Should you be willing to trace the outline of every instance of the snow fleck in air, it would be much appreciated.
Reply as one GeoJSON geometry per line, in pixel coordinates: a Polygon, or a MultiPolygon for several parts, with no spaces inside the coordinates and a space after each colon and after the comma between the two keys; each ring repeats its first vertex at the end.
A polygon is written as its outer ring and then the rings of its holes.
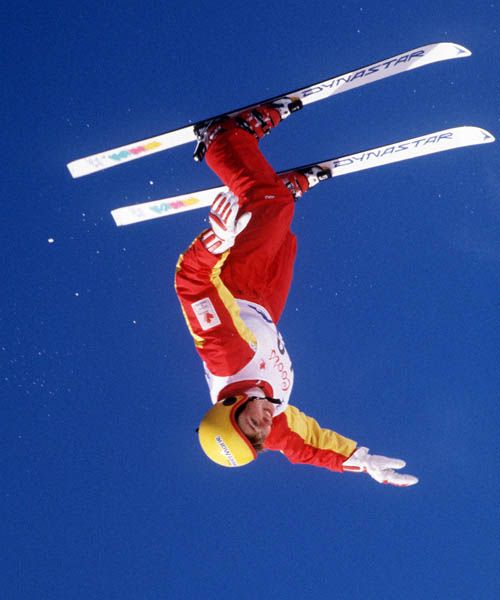
{"type": "Polygon", "coordinates": [[[150,180],[149,183],[150,185],[154,185],[154,181],[152,180],[150,180]]]}
{"type": "Polygon", "coordinates": [[[76,292],[74,293],[75,297],[79,297],[79,292],[76,292]]]}
{"type": "Polygon", "coordinates": [[[49,244],[53,244],[55,241],[55,239],[53,238],[48,238],[48,242],[49,244]]]}
{"type": "Polygon", "coordinates": [[[134,325],[138,323],[136,322],[138,321],[134,320],[132,322],[134,325]]]}

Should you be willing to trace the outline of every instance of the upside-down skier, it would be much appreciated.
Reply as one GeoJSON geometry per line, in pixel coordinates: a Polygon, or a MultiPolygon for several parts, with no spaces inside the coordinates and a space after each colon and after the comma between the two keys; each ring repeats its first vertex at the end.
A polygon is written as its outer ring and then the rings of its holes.
{"type": "Polygon", "coordinates": [[[294,381],[292,363],[276,326],[284,309],[291,283],[296,252],[296,239],[290,230],[296,200],[326,175],[317,167],[278,176],[261,153],[258,144],[259,140],[290,113],[291,99],[244,111],[236,116],[214,121],[199,131],[199,139],[206,152],[206,162],[229,189],[228,193],[219,194],[212,205],[209,216],[211,227],[200,234],[178,261],[175,279],[176,289],[187,324],[203,363],[213,405],[200,423],[199,440],[206,455],[213,461],[223,466],[236,467],[248,464],[263,450],[279,450],[293,463],[309,464],[341,472],[347,471],[366,472],[378,482],[410,487],[419,481],[416,477],[394,471],[405,466],[405,461],[370,454],[367,448],[329,429],[321,428],[316,421],[288,403],[294,381]]]}

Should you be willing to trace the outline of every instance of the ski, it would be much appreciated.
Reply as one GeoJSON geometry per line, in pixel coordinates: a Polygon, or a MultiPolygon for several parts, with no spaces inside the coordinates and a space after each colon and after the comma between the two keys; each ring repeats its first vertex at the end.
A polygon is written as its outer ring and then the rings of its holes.
{"type": "Polygon", "coordinates": [[[93,173],[187,143],[196,141],[195,129],[208,121],[225,116],[231,116],[248,109],[289,96],[304,106],[388,77],[440,61],[470,56],[471,52],[463,46],[449,42],[440,42],[419,47],[341,75],[338,75],[323,81],[231,111],[152,137],[72,161],[67,166],[71,174],[75,178],[93,173]]]}
{"type": "MultiPolygon", "coordinates": [[[[280,176],[291,171],[302,170],[317,166],[327,173],[327,178],[348,174],[388,164],[467,146],[495,142],[495,137],[486,130],[472,126],[462,126],[427,134],[414,138],[398,142],[357,153],[310,164],[280,172],[280,176]]],[[[173,197],[165,198],[115,209],[110,211],[117,226],[122,226],[176,214],[195,209],[210,206],[217,194],[228,189],[225,185],[173,197]]]]}

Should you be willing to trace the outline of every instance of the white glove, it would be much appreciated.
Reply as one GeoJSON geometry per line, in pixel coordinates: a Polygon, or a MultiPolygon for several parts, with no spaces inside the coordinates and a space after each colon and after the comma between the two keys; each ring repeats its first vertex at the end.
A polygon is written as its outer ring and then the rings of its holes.
{"type": "Polygon", "coordinates": [[[201,240],[207,250],[213,254],[221,254],[233,246],[237,235],[242,232],[247,225],[252,215],[252,212],[247,212],[237,219],[239,209],[238,198],[230,192],[222,192],[218,194],[213,203],[209,215],[209,220],[212,228],[202,233],[201,240]]]}
{"type": "Polygon", "coordinates": [[[343,464],[343,471],[363,472],[367,473],[379,483],[389,484],[402,487],[410,486],[418,483],[418,478],[411,475],[397,473],[392,469],[400,469],[406,466],[406,462],[400,459],[388,458],[383,456],[373,455],[369,455],[369,449],[365,447],[359,447],[343,464]]]}

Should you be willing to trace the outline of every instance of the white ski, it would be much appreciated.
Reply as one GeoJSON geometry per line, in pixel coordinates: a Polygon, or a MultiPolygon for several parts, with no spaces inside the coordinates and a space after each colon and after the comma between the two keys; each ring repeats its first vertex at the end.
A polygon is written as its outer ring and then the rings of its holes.
{"type": "Polygon", "coordinates": [[[71,174],[75,178],[96,172],[196,140],[195,127],[215,118],[239,113],[243,110],[288,97],[300,100],[303,106],[358,87],[407,71],[440,61],[470,56],[471,52],[467,48],[451,42],[443,42],[423,46],[326,80],[310,85],[306,87],[264,100],[190,125],[149,138],[92,155],[70,162],[67,166],[71,174]]]}
{"type": "MultiPolygon", "coordinates": [[[[462,126],[427,134],[407,140],[349,155],[280,172],[282,174],[289,171],[302,170],[316,165],[329,172],[334,177],[405,160],[462,147],[493,142],[496,138],[486,130],[472,126],[462,126]]],[[[217,194],[221,191],[227,191],[226,185],[200,191],[119,208],[110,211],[117,225],[121,226],[172,215],[199,208],[210,206],[217,194]]]]}

